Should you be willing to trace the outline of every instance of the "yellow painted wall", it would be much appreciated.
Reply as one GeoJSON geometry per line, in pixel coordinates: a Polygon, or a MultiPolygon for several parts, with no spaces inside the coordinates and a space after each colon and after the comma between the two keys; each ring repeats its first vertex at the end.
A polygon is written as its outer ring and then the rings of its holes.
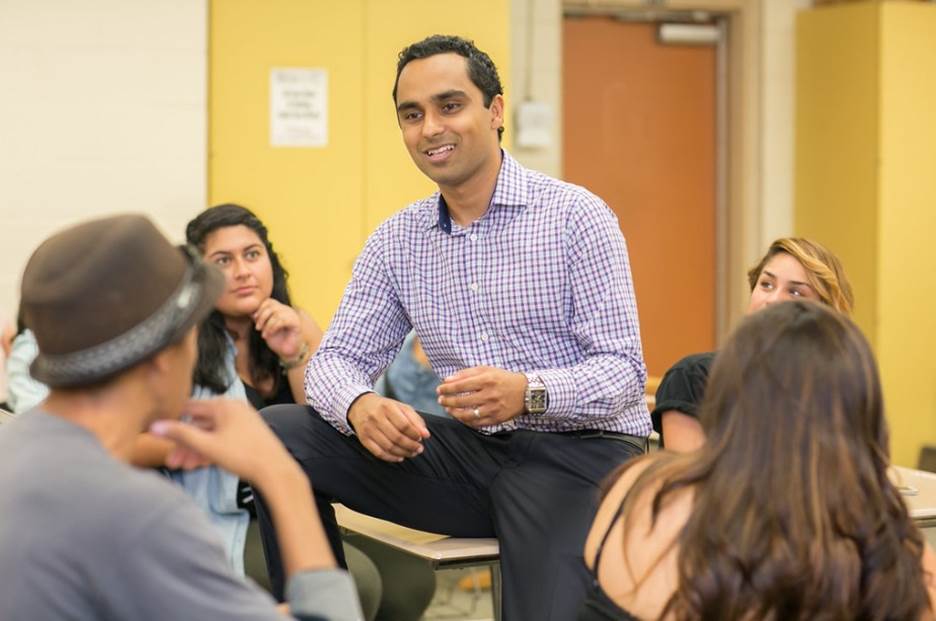
{"type": "Polygon", "coordinates": [[[915,464],[921,443],[936,443],[936,253],[936,4],[889,2],[881,5],[881,83],[880,184],[879,239],[880,249],[877,351],[882,372],[892,428],[892,448],[896,461],[905,464],[915,464]]]}
{"type": "Polygon", "coordinates": [[[921,444],[936,444],[936,283],[930,272],[936,261],[936,118],[936,5],[896,1],[883,3],[871,2],[819,8],[801,13],[797,22],[796,233],[821,240],[841,256],[857,293],[856,319],[874,345],[880,367],[891,433],[891,449],[895,463],[914,466],[921,444]]]}
{"type": "Polygon", "coordinates": [[[856,296],[855,320],[874,344],[878,265],[877,230],[879,88],[878,31],[878,4],[859,3],[800,12],[797,19],[796,65],[795,230],[797,234],[818,240],[842,259],[856,296]]]}
{"type": "Polygon", "coordinates": [[[336,306],[361,241],[363,188],[362,154],[365,137],[363,123],[365,104],[363,84],[364,0],[333,2],[297,0],[214,0],[210,6],[209,101],[209,203],[239,202],[255,210],[268,226],[273,241],[290,273],[290,283],[295,299],[321,322],[327,321],[336,306]],[[327,148],[272,148],[269,139],[269,72],[271,67],[327,67],[329,95],[329,143],[327,148]]]}
{"type": "Polygon", "coordinates": [[[367,235],[389,215],[435,188],[418,172],[402,144],[391,97],[397,54],[404,45],[435,33],[458,34],[475,40],[498,64],[503,84],[509,81],[509,0],[477,0],[466,4],[422,0],[212,0],[210,7],[209,203],[240,202],[254,209],[269,226],[271,237],[291,273],[290,282],[294,298],[324,326],[330,320],[350,275],[351,266],[367,235]],[[272,148],[269,144],[269,70],[273,67],[315,67],[329,70],[329,144],[324,148],[272,148]]]}

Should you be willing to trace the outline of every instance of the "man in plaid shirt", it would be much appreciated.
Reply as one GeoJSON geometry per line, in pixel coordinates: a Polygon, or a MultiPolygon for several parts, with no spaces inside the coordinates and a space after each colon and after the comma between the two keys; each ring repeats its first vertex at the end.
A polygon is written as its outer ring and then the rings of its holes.
{"type": "MultiPolygon", "coordinates": [[[[310,406],[274,406],[263,411],[266,419],[310,476],[336,555],[342,554],[330,501],[410,527],[462,537],[499,537],[504,585],[504,620],[573,619],[590,578],[581,559],[584,539],[595,512],[600,481],[615,467],[642,451],[651,427],[643,396],[646,377],[633,288],[624,240],[611,209],[587,190],[526,169],[499,147],[504,118],[502,87],[492,60],[467,40],[437,35],[409,46],[401,52],[393,94],[404,142],[418,168],[438,185],[439,192],[396,213],[371,235],[358,259],[338,311],[306,371],[306,393],[310,406]],[[371,388],[413,328],[435,372],[444,379],[438,389],[439,401],[452,418],[423,416],[404,403],[379,396],[371,388]]],[[[281,584],[279,561],[267,511],[260,505],[261,522],[274,586],[281,584]]]]}

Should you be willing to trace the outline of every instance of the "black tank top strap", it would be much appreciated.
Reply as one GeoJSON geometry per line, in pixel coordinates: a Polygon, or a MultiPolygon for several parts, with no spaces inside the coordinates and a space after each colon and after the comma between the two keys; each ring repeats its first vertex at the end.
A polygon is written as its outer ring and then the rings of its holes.
{"type": "Polygon", "coordinates": [[[614,525],[618,522],[622,515],[624,506],[624,500],[626,500],[627,494],[617,509],[604,534],[600,542],[595,555],[592,573],[597,579],[597,575],[601,558],[603,551],[614,525]]]}
{"type": "Polygon", "coordinates": [[[598,579],[598,572],[604,548],[608,540],[611,531],[616,523],[620,520],[623,513],[624,502],[623,499],[609,524],[597,548],[592,569],[593,583],[584,600],[578,616],[578,621],[639,621],[637,617],[621,607],[608,596],[598,579]]]}

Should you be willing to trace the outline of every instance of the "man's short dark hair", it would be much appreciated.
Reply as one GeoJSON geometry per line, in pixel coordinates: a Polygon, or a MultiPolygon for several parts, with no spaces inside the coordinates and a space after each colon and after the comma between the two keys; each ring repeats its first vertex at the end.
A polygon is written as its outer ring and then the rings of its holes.
{"type": "MultiPolygon", "coordinates": [[[[467,62],[468,75],[473,84],[483,93],[483,106],[489,108],[495,95],[503,95],[503,88],[496,67],[490,57],[475,46],[474,42],[457,36],[445,35],[432,35],[403,49],[399,54],[396,75],[392,94],[395,105],[397,101],[397,89],[400,75],[404,67],[411,61],[446,53],[455,53],[465,58],[467,62]]],[[[498,137],[502,135],[504,128],[498,128],[498,137]]]]}

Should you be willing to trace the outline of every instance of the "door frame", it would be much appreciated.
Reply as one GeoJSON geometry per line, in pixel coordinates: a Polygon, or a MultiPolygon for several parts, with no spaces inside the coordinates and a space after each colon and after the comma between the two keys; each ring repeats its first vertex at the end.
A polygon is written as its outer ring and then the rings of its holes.
{"type": "Polygon", "coordinates": [[[627,19],[641,19],[645,21],[663,21],[667,14],[701,11],[719,17],[725,31],[720,48],[716,90],[725,103],[717,106],[725,118],[718,128],[716,160],[720,169],[716,201],[717,224],[716,229],[716,342],[720,343],[743,314],[750,293],[744,277],[748,268],[760,255],[760,211],[758,207],[761,186],[760,51],[759,39],[761,16],[760,0],[668,0],[664,3],[644,0],[562,0],[563,14],[617,15],[627,19]]]}

